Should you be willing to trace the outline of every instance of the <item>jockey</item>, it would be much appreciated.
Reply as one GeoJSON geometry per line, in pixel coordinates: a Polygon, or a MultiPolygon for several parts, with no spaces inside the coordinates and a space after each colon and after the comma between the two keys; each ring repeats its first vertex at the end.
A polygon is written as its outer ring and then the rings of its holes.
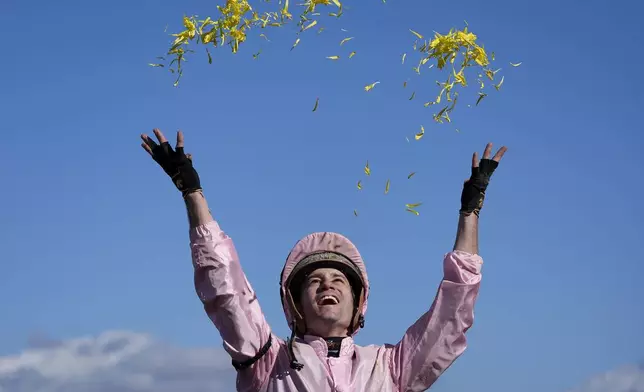
{"type": "Polygon", "coordinates": [[[427,390],[437,379],[466,349],[466,332],[473,324],[473,311],[480,285],[482,260],[478,253],[478,218],[490,178],[506,150],[503,146],[490,160],[492,146],[488,143],[481,161],[473,154],[471,177],[464,183],[456,241],[453,250],[445,255],[443,262],[444,275],[433,303],[420,318],[411,325],[397,345],[364,346],[355,345],[353,337],[365,324],[369,284],[365,263],[354,244],[342,235],[328,232],[310,234],[297,242],[287,257],[280,279],[280,295],[285,315],[292,332],[287,342],[274,335],[264,316],[254,292],[241,267],[232,239],[225,234],[211,215],[190,155],[184,153],[182,133],[178,131],[176,149],[172,148],[162,133],[154,129],[158,142],[143,134],[143,147],[170,177],[185,199],[190,223],[190,238],[196,290],[206,312],[218,330],[237,374],[237,391],[288,392],[403,392],[427,390]]]}

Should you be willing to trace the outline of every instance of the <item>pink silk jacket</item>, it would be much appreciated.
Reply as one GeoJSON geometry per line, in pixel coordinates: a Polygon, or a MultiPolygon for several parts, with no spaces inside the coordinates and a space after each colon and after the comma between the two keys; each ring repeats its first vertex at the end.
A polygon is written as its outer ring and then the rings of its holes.
{"type": "Polygon", "coordinates": [[[272,343],[268,351],[250,367],[237,372],[237,391],[261,392],[407,392],[427,390],[437,379],[466,349],[466,332],[473,324],[473,310],[480,286],[482,260],[480,256],[460,251],[448,252],[444,258],[444,276],[431,307],[408,330],[396,345],[372,345],[364,347],[355,345],[351,337],[343,339],[339,357],[327,357],[327,344],[322,338],[307,335],[295,339],[294,352],[298,360],[304,367],[299,371],[291,369],[285,341],[273,334],[264,316],[254,292],[241,267],[232,239],[223,232],[215,221],[190,229],[190,238],[196,290],[208,315],[220,333],[224,347],[233,360],[241,362],[255,356],[271,337],[272,343]]]}

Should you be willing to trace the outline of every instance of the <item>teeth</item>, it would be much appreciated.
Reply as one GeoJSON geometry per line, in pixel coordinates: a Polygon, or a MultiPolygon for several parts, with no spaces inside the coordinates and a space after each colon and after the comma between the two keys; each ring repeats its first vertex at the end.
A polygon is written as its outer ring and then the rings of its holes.
{"type": "Polygon", "coordinates": [[[328,295],[323,297],[322,297],[319,302],[321,303],[329,299],[332,300],[334,304],[338,304],[338,300],[334,296],[328,295]]]}

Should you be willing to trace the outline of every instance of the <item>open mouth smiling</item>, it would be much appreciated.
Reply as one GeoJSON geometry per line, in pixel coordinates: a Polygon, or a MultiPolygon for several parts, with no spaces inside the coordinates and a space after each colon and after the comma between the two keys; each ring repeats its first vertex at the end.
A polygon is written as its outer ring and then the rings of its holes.
{"type": "Polygon", "coordinates": [[[317,305],[320,306],[335,305],[339,304],[339,300],[336,296],[332,295],[322,295],[317,301],[317,305]]]}

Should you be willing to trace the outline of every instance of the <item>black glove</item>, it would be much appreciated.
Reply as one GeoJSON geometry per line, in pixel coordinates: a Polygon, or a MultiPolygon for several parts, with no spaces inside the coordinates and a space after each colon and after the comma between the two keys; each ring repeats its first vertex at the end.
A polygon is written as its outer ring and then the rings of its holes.
{"type": "Polygon", "coordinates": [[[481,159],[478,167],[472,167],[472,173],[470,179],[465,182],[461,198],[461,206],[460,213],[469,215],[472,212],[478,216],[483,205],[486,189],[489,183],[491,177],[498,165],[497,161],[490,159],[481,159]]]}
{"type": "Polygon", "coordinates": [[[192,165],[192,161],[184,152],[184,147],[177,147],[175,152],[170,145],[167,141],[155,146],[152,149],[152,157],[171,178],[178,190],[182,192],[183,197],[192,192],[201,190],[200,180],[198,174],[192,165]]]}

